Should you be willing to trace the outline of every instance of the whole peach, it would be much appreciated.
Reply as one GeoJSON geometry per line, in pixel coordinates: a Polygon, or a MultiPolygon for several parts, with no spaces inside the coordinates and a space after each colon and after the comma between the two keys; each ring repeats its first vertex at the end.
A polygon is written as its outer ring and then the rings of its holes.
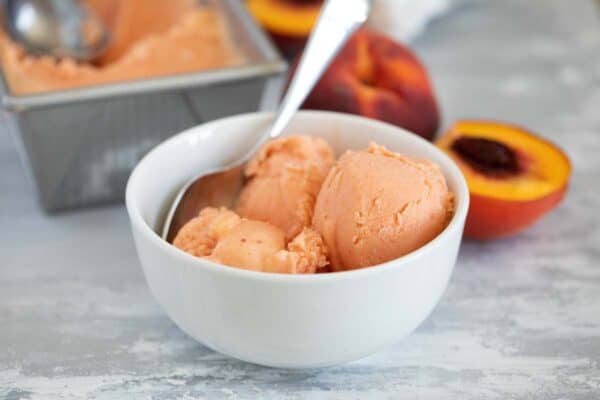
{"type": "Polygon", "coordinates": [[[386,36],[367,29],[360,29],[350,40],[334,60],[315,87],[305,102],[302,108],[336,111],[356,114],[384,121],[402,127],[432,141],[438,129],[440,118],[437,102],[427,72],[416,56],[406,47],[386,36]]]}

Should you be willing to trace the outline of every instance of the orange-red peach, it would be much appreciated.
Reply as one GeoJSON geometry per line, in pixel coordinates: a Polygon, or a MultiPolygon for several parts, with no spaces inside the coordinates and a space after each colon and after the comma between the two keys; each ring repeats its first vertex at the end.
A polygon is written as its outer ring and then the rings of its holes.
{"type": "Polygon", "coordinates": [[[440,118],[436,99],[426,70],[414,54],[406,47],[381,34],[363,28],[355,34],[332,63],[305,102],[302,108],[337,111],[356,114],[384,121],[402,127],[431,141],[437,131],[440,118]]]}

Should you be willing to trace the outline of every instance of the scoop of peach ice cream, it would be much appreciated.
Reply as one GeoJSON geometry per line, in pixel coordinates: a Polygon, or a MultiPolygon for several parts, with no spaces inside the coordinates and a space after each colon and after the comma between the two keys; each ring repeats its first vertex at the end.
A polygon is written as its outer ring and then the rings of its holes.
{"type": "Polygon", "coordinates": [[[331,267],[335,271],[354,269],[375,265],[400,257],[424,245],[438,235],[446,226],[453,211],[453,197],[439,168],[430,162],[414,160],[388,150],[372,142],[367,150],[346,152],[331,169],[316,200],[313,221],[314,229],[321,234],[329,250],[331,267]]]}
{"type": "Polygon", "coordinates": [[[173,242],[175,246],[195,256],[202,257],[215,262],[244,269],[266,272],[283,273],[313,273],[327,265],[326,249],[320,235],[311,229],[306,228],[286,246],[285,236],[282,230],[266,222],[249,220],[240,217],[235,213],[225,208],[204,208],[199,215],[183,226],[173,242]]]}
{"type": "Polygon", "coordinates": [[[237,207],[237,213],[246,218],[268,222],[283,230],[288,241],[299,234],[305,227],[310,226],[316,197],[328,171],[334,162],[334,155],[332,149],[326,141],[320,138],[308,136],[292,136],[274,140],[265,145],[247,165],[245,173],[249,180],[242,192],[237,207]]]}
{"type": "Polygon", "coordinates": [[[189,15],[198,9],[198,0],[171,0],[167,3],[163,0],[86,0],[82,3],[91,8],[102,20],[111,33],[111,40],[108,47],[103,53],[99,61],[103,65],[120,58],[135,44],[146,39],[151,36],[159,36],[164,34],[179,23],[183,16],[189,15]]]}
{"type": "Polygon", "coordinates": [[[213,208],[204,208],[197,217],[192,219],[181,228],[173,241],[174,245],[184,251],[198,257],[207,257],[211,255],[220,237],[231,231],[241,222],[241,218],[236,214],[224,208],[219,209],[213,208]]]}

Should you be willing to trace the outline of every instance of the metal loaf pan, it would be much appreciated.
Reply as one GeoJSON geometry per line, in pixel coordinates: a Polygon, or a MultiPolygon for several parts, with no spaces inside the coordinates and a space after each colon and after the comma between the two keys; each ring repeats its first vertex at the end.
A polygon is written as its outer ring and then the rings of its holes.
{"type": "Polygon", "coordinates": [[[228,21],[237,47],[247,58],[248,62],[242,66],[152,79],[132,81],[36,95],[14,96],[10,94],[4,76],[1,76],[0,91],[4,108],[9,112],[9,121],[18,149],[34,183],[42,207],[48,212],[119,201],[123,199],[126,182],[132,168],[146,152],[160,142],[178,132],[206,121],[229,115],[258,110],[264,102],[263,93],[272,92],[270,98],[275,97],[287,65],[262,31],[248,14],[239,0],[222,0],[213,4],[221,9],[228,21]]]}

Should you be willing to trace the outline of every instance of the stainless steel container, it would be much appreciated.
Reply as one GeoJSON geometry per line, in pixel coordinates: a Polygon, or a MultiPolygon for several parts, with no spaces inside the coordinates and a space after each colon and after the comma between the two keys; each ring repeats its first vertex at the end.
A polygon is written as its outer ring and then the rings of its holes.
{"type": "Polygon", "coordinates": [[[238,67],[135,81],[27,96],[12,96],[3,75],[0,84],[3,105],[10,115],[10,121],[19,151],[36,187],[42,207],[49,212],[122,200],[127,179],[132,168],[144,154],[158,143],[178,132],[206,121],[220,117],[260,109],[264,91],[276,91],[286,67],[285,62],[244,8],[240,0],[222,0],[214,5],[220,7],[228,21],[237,47],[248,58],[248,63],[238,67]]]}

